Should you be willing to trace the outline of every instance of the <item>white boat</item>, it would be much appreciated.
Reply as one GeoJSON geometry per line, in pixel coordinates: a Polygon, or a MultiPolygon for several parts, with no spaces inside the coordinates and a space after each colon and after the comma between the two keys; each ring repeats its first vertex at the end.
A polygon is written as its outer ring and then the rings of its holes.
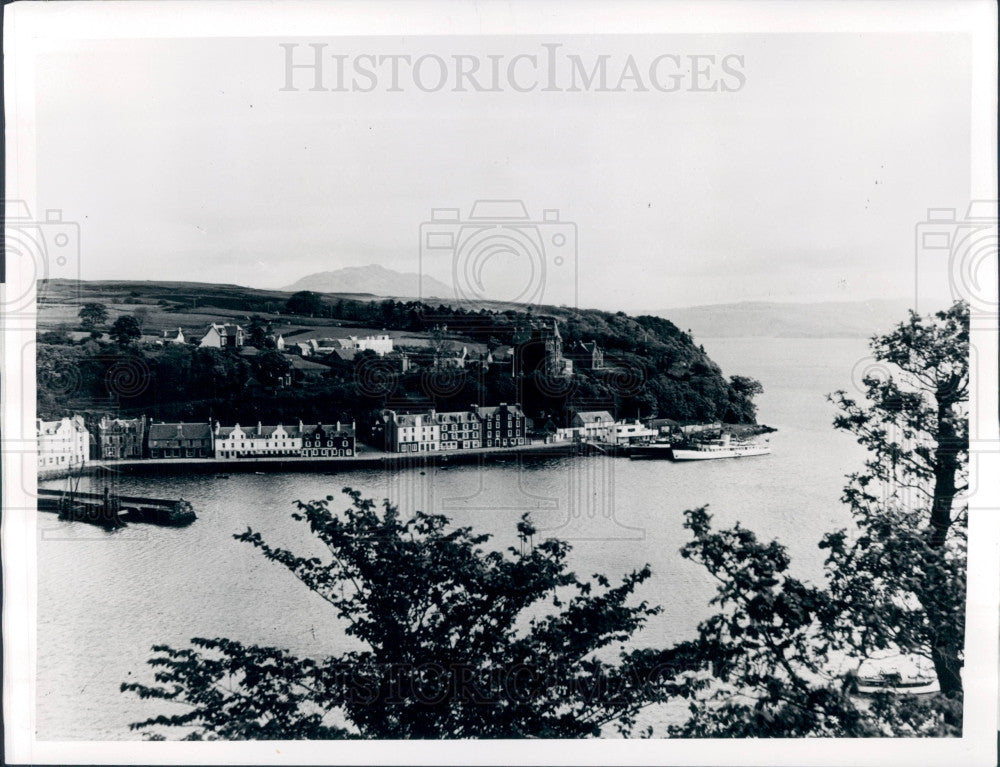
{"type": "Polygon", "coordinates": [[[693,441],[682,446],[673,446],[672,451],[673,461],[708,460],[766,455],[771,453],[771,448],[768,440],[758,441],[733,441],[728,433],[716,439],[693,441]]]}
{"type": "Polygon", "coordinates": [[[860,695],[870,695],[889,692],[899,695],[918,695],[938,692],[940,688],[933,670],[924,659],[911,656],[899,656],[890,664],[889,659],[873,660],[867,661],[856,673],[856,693],[860,695]]]}

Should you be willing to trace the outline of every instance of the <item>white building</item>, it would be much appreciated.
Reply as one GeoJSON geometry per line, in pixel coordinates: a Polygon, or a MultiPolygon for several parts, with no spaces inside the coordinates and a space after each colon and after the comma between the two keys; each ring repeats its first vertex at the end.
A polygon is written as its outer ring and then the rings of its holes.
{"type": "Polygon", "coordinates": [[[382,414],[385,425],[386,450],[390,452],[435,452],[440,450],[440,427],[434,410],[420,414],[398,414],[394,411],[387,410],[382,414]]]}
{"type": "Polygon", "coordinates": [[[297,425],[264,426],[260,423],[255,426],[244,427],[237,424],[232,427],[224,427],[216,423],[214,431],[214,450],[216,458],[231,459],[255,456],[297,456],[302,454],[302,425],[300,421],[297,425]]]}
{"type": "Polygon", "coordinates": [[[233,347],[242,347],[245,339],[245,332],[241,326],[234,324],[222,324],[212,323],[205,335],[201,340],[199,344],[200,347],[214,348],[233,347]]]}
{"type": "MultiPolygon", "coordinates": [[[[380,356],[393,352],[393,342],[391,337],[387,334],[380,334],[373,336],[368,336],[364,338],[359,338],[352,336],[347,340],[350,344],[349,348],[353,348],[359,351],[371,350],[380,356]]],[[[340,339],[342,346],[345,339],[340,339]]]]}
{"type": "Polygon", "coordinates": [[[71,418],[63,418],[58,421],[49,421],[37,420],[38,454],[38,469],[67,468],[74,468],[82,466],[88,461],[90,453],[90,436],[82,416],[76,415],[71,418]]]}
{"type": "Polygon", "coordinates": [[[614,417],[607,411],[581,411],[574,414],[570,426],[575,429],[579,439],[586,441],[608,442],[612,441],[615,427],[614,417]]]}
{"type": "Polygon", "coordinates": [[[161,342],[165,344],[169,343],[178,344],[185,344],[185,337],[182,328],[178,327],[175,334],[175,331],[164,330],[162,334],[161,342]]]}
{"type": "Polygon", "coordinates": [[[658,430],[649,428],[642,424],[639,420],[631,421],[621,421],[614,424],[611,433],[611,441],[620,446],[651,441],[660,435],[658,430]]]}

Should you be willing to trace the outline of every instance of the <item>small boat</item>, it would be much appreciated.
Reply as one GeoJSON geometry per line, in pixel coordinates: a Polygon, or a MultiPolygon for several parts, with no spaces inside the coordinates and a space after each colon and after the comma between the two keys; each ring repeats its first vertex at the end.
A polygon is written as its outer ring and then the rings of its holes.
{"type": "Polygon", "coordinates": [[[658,439],[647,444],[634,445],[627,447],[627,454],[630,459],[671,459],[673,447],[672,442],[668,439],[658,439]]]}
{"type": "Polygon", "coordinates": [[[904,673],[895,668],[890,668],[856,677],[856,691],[858,695],[872,695],[880,693],[891,693],[903,695],[914,695],[927,694],[939,691],[939,686],[936,678],[923,669],[917,669],[904,673]]]}
{"type": "Polygon", "coordinates": [[[672,449],[672,457],[674,461],[708,460],[766,455],[771,453],[771,448],[768,440],[760,441],[733,441],[730,434],[726,433],[715,439],[694,440],[674,445],[672,449]]]}

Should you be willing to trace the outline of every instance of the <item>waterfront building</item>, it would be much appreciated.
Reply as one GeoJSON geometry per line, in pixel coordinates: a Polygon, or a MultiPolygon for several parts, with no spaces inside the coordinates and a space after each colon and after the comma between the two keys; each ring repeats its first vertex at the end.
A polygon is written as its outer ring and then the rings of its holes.
{"type": "Polygon", "coordinates": [[[301,426],[302,440],[302,457],[328,457],[353,456],[356,451],[356,431],[354,421],[349,426],[343,425],[338,421],[334,426],[321,424],[301,426]]]}
{"type": "Polygon", "coordinates": [[[145,452],[146,420],[144,416],[136,419],[122,419],[103,416],[97,426],[97,457],[103,459],[143,459],[145,452]]]}
{"type": "Polygon", "coordinates": [[[614,417],[606,410],[599,411],[578,411],[571,417],[570,428],[574,430],[575,438],[585,441],[608,442],[613,441],[615,426],[614,417]]]}
{"type": "Polygon", "coordinates": [[[232,427],[225,427],[216,423],[214,431],[214,453],[216,458],[225,459],[234,459],[252,457],[266,457],[297,456],[302,453],[303,437],[302,424],[285,426],[281,424],[274,426],[264,426],[259,421],[256,427],[237,424],[232,427]]]}
{"type": "Polygon", "coordinates": [[[448,450],[478,448],[482,446],[482,421],[472,409],[468,411],[448,412],[441,412],[435,413],[435,419],[439,427],[440,450],[448,450]]]}
{"type": "Polygon", "coordinates": [[[659,430],[647,427],[637,419],[630,422],[625,420],[614,423],[611,433],[611,441],[615,444],[621,446],[649,442],[659,436],[659,430]]]}
{"type": "Polygon", "coordinates": [[[206,458],[213,456],[213,431],[210,423],[161,423],[150,423],[148,430],[148,453],[150,458],[206,458]]]}
{"type": "Polygon", "coordinates": [[[198,346],[209,348],[242,347],[245,341],[245,330],[237,324],[222,324],[212,323],[205,335],[201,340],[198,346]]]}
{"type": "Polygon", "coordinates": [[[527,425],[525,416],[519,404],[510,405],[502,402],[499,406],[487,407],[473,406],[473,411],[482,423],[481,441],[483,447],[507,447],[518,446],[527,444],[527,425]]]}
{"type": "Polygon", "coordinates": [[[62,468],[67,469],[80,467],[87,463],[90,456],[90,435],[82,416],[76,415],[55,421],[44,421],[40,419],[36,420],[38,451],[38,469],[62,468]]]}
{"type": "Polygon", "coordinates": [[[391,410],[382,412],[385,425],[385,449],[389,452],[412,453],[425,452],[437,452],[440,448],[440,424],[436,421],[434,409],[427,413],[401,414],[391,410]]]}

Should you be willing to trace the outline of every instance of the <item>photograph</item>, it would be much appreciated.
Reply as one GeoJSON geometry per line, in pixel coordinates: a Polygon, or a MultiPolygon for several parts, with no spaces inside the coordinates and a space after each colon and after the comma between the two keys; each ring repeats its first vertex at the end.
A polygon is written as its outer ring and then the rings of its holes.
{"type": "Polygon", "coordinates": [[[4,7],[5,166],[2,337],[4,748],[8,764],[995,764],[997,760],[1000,617],[997,260],[997,3],[987,2],[702,3],[162,2],[18,2],[4,7]]]}

